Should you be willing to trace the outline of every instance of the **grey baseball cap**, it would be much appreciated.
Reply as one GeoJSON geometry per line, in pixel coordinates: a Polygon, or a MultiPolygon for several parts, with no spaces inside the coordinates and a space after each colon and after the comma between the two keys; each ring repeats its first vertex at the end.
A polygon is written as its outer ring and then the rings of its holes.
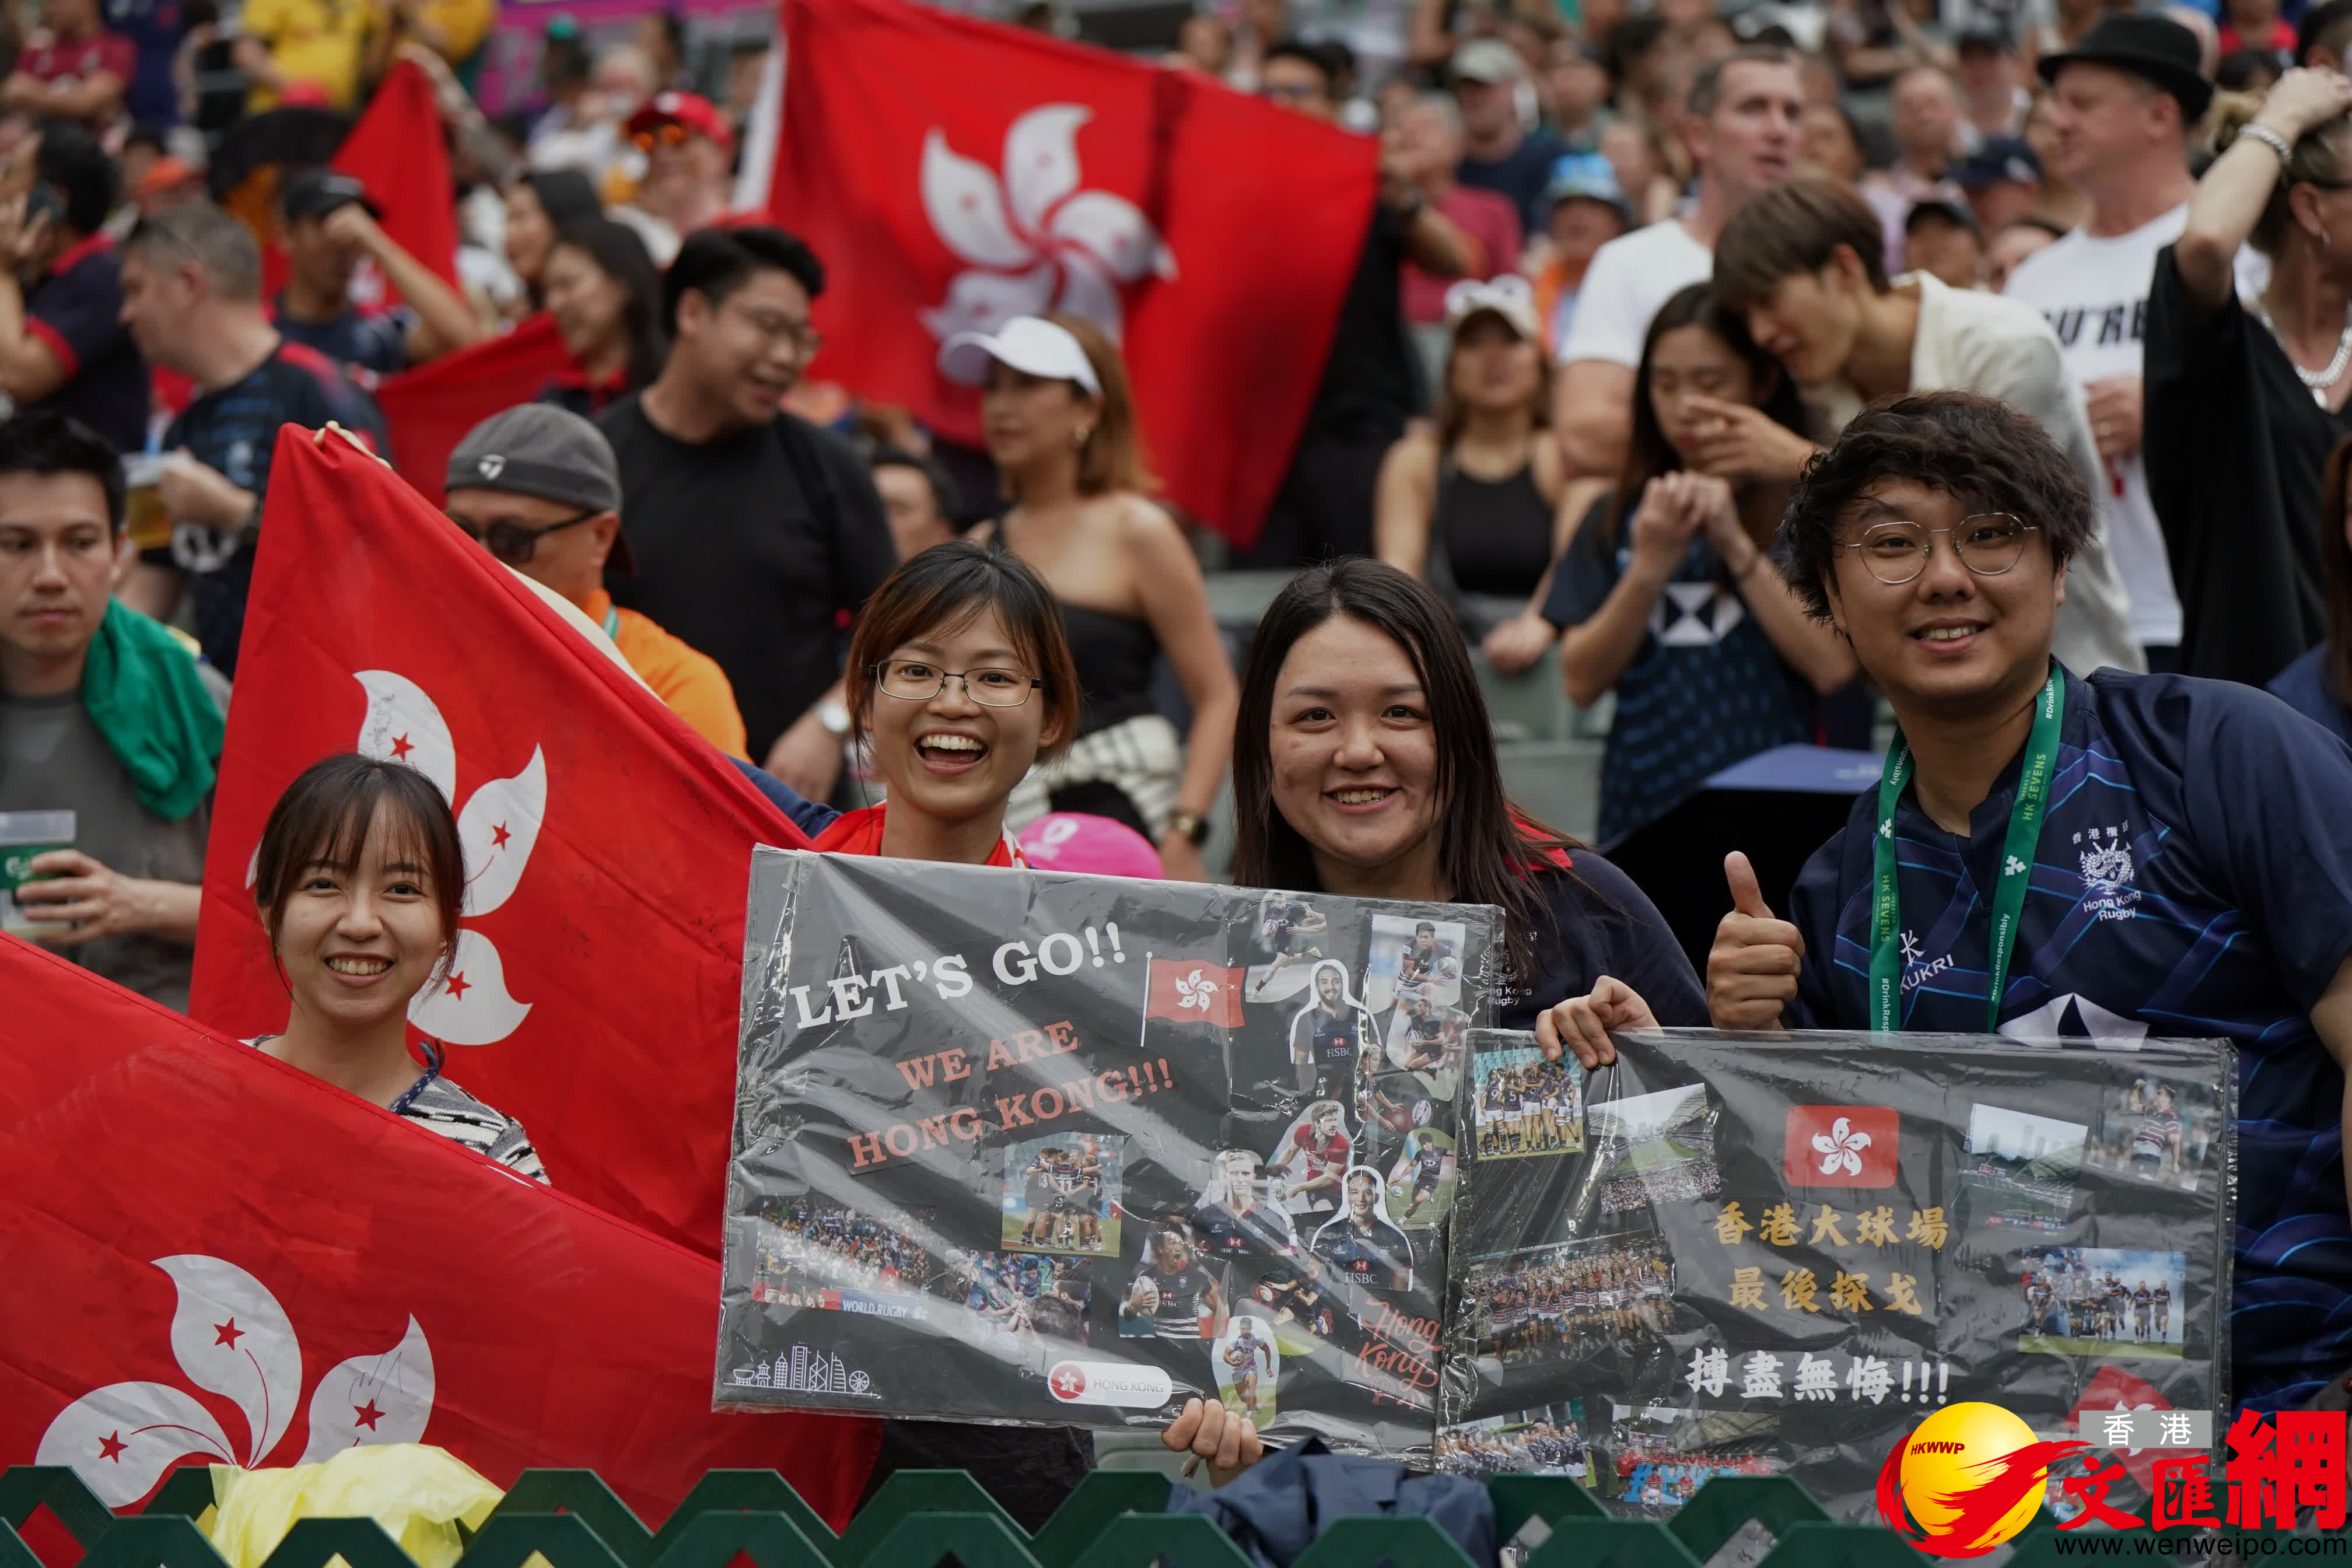
{"type": "MultiPolygon", "coordinates": [[[[481,489],[530,496],[585,510],[619,511],[623,500],[616,459],[608,440],[590,420],[552,404],[530,403],[508,408],[483,420],[467,432],[449,456],[444,490],[481,489]]],[[[635,564],[624,530],[616,533],[607,564],[625,574],[635,575],[635,564]]]]}

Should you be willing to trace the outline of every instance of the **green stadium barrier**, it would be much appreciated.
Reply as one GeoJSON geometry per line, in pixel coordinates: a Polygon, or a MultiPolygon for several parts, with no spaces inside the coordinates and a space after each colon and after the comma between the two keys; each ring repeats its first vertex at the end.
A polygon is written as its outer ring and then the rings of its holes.
{"type": "MultiPolygon", "coordinates": [[[[1147,1471],[1105,1471],[1090,1475],[1034,1538],[1024,1534],[964,1471],[905,1471],[892,1477],[838,1538],[774,1471],[716,1470],[705,1476],[657,1531],[650,1531],[599,1476],[582,1470],[526,1471],[462,1551],[457,1568],[730,1568],[740,1557],[757,1568],[933,1568],[949,1558],[972,1568],[1245,1568],[1245,1558],[1207,1517],[1164,1514],[1167,1481],[1147,1471]]],[[[1667,1525],[1612,1519],[1581,1484],[1559,1478],[1501,1477],[1487,1483],[1501,1542],[1535,1519],[1549,1527],[1527,1568],[1699,1568],[1753,1521],[1775,1541],[1758,1568],[1915,1568],[1923,1559],[1892,1532],[1872,1526],[1836,1523],[1789,1477],[1726,1477],[1708,1481],[1667,1525]]],[[[112,1515],[68,1468],[20,1466],[0,1470],[0,1568],[39,1568],[18,1531],[44,1509],[83,1550],[83,1568],[225,1568],[199,1522],[213,1508],[209,1471],[191,1467],[174,1473],[139,1515],[112,1515]]],[[[1464,1568],[1465,1554],[1425,1518],[1370,1518],[1339,1521],[1301,1557],[1298,1568],[1464,1568]]],[[[371,1520],[320,1519],[299,1521],[263,1568],[415,1568],[399,1545],[371,1520]]],[[[2059,1537],[2044,1514],[2012,1543],[2007,1568],[2056,1568],[2059,1537]]]]}
{"type": "Polygon", "coordinates": [[[1674,1517],[1668,1527],[1694,1558],[1706,1563],[1751,1521],[1758,1522],[1777,1540],[1800,1524],[1827,1521],[1827,1515],[1796,1481],[1787,1477],[1736,1476],[1712,1479],[1674,1517]]]}

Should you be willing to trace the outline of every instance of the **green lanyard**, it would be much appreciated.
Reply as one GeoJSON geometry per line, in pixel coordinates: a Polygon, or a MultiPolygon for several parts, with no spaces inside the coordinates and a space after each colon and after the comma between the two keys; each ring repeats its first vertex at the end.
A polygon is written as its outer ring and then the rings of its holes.
{"type": "Polygon", "coordinates": [[[602,629],[608,637],[616,641],[620,626],[617,607],[610,607],[604,618],[602,629]]]}
{"type": "MultiPolygon", "coordinates": [[[[2063,702],[2063,675],[2054,666],[2038,700],[2004,846],[2004,856],[1992,903],[1987,1031],[1997,1032],[2003,993],[2042,822],[2042,808],[2058,757],[2063,702]]],[[[1912,753],[1899,733],[1891,750],[1879,790],[1869,987],[1873,1030],[1897,1030],[1904,957],[1901,951],[1897,855],[1893,830],[1896,805],[1912,773],[1912,753]]]]}

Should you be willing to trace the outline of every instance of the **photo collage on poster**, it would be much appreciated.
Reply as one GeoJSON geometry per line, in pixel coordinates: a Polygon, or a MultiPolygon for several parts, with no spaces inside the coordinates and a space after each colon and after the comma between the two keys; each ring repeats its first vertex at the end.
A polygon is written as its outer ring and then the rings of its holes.
{"type": "Polygon", "coordinates": [[[1210,1370],[1221,1402],[1265,1426],[1284,1412],[1282,1394],[1312,1368],[1374,1371],[1388,1396],[1396,1396],[1377,1326],[1397,1321],[1435,1326],[1447,1269],[1441,1239],[1461,1174],[1457,1118],[1473,1018],[1465,1007],[1464,956],[1471,933],[1462,921],[1379,914],[1349,923],[1332,917],[1340,900],[1268,892],[1254,910],[1243,969],[1244,1026],[1232,1034],[1228,1058],[1234,1086],[1205,1186],[1188,1213],[1154,1215],[1144,1262],[1129,1282],[1118,1321],[1121,1336],[1175,1333],[1211,1342],[1210,1370]]]}
{"type": "Polygon", "coordinates": [[[1939,1405],[1991,1398],[2040,1432],[2066,1432],[2085,1411],[2218,1407],[2231,1251],[2233,1053],[2223,1041],[2145,1039],[2127,1050],[2053,1049],[1990,1037],[1754,1037],[1697,1029],[1619,1037],[1615,1064],[1575,1083],[1582,1125],[1553,1131],[1524,1089],[1533,1037],[1485,1029],[1472,1034],[1472,1156],[1454,1224],[1455,1310],[1449,1325],[1437,1466],[1474,1476],[1527,1465],[1510,1434],[1524,1431],[1585,1458],[1587,1482],[1609,1511],[1629,1517],[1670,1517],[1712,1476],[1790,1472],[1841,1519],[1870,1518],[1876,1455],[1939,1405]]]}
{"type": "Polygon", "coordinates": [[[722,1296],[719,1402],[859,1409],[861,1395],[759,1397],[801,1353],[836,1357],[882,1411],[980,1419],[1136,1426],[1172,1418],[1188,1396],[1217,1401],[1279,1440],[1318,1435],[1340,1449],[1425,1458],[1433,1437],[1450,1217],[1465,1172],[1462,1121],[1471,1031],[1485,1016],[1494,959],[1486,912],[1283,893],[1178,888],[1033,873],[1026,931],[1004,931],[999,901],[957,902],[968,872],[929,867],[900,887],[884,861],[834,863],[776,852],[781,879],[762,915],[756,859],[752,930],[788,930],[793,942],[746,942],[771,964],[768,1013],[747,1014],[727,1271],[730,1293],[750,1258],[748,1289],[722,1296]],[[801,1026],[847,977],[915,967],[962,950],[971,992],[927,1017],[914,990],[898,1020],[878,1010],[848,1029],[801,1026]],[[1034,969],[997,959],[1012,944],[1032,951],[1034,969]],[[1086,930],[1088,947],[1049,933],[1086,930]]]}

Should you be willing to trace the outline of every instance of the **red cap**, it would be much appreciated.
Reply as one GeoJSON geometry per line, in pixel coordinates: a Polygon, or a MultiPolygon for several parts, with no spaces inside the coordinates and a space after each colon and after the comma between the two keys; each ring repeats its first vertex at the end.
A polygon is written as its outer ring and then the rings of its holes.
{"type": "Polygon", "coordinates": [[[205,173],[177,156],[166,155],[157,159],[142,177],[134,194],[137,198],[148,198],[183,184],[203,179],[205,173]]]}
{"type": "Polygon", "coordinates": [[[709,100],[689,92],[667,91],[657,94],[631,115],[625,129],[633,136],[655,131],[666,124],[674,124],[708,138],[724,149],[732,148],[734,134],[730,123],[709,100]]]}

